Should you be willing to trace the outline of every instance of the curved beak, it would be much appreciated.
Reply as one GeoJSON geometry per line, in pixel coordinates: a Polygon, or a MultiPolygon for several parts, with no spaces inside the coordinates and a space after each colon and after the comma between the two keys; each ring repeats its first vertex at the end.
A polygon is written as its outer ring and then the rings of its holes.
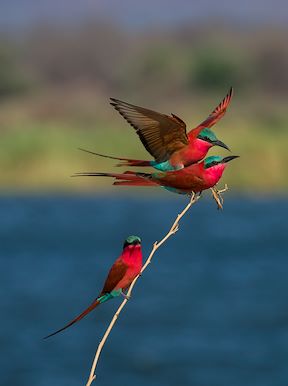
{"type": "Polygon", "coordinates": [[[239,156],[230,156],[223,158],[222,163],[227,163],[233,160],[234,159],[239,158],[239,156]]]}
{"type": "Polygon", "coordinates": [[[227,145],[221,141],[217,139],[216,141],[213,141],[213,145],[216,146],[217,146],[227,149],[229,151],[231,151],[227,145]]]}

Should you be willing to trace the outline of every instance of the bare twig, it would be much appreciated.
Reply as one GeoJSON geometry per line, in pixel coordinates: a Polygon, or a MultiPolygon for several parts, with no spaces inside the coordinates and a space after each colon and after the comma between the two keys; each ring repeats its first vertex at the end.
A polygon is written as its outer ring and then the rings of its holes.
{"type": "Polygon", "coordinates": [[[223,210],[223,206],[224,200],[222,196],[222,193],[226,192],[228,190],[228,186],[229,185],[225,184],[224,188],[220,190],[217,189],[216,186],[215,186],[211,188],[210,189],[212,193],[212,195],[217,204],[217,208],[223,210]]]}
{"type": "Polygon", "coordinates": [[[85,386],[90,386],[96,377],[96,367],[102,350],[110,333],[120,314],[127,302],[137,281],[142,274],[151,262],[153,256],[160,246],[165,243],[166,240],[177,232],[179,228],[179,221],[186,213],[194,203],[198,200],[200,196],[196,196],[193,192],[189,202],[182,212],[178,215],[167,234],[164,236],[160,242],[156,241],[153,245],[152,251],[146,261],[142,268],[141,272],[134,280],[131,284],[127,292],[127,297],[123,301],[115,313],[98,346],[93,362],[88,380],[85,386]]]}

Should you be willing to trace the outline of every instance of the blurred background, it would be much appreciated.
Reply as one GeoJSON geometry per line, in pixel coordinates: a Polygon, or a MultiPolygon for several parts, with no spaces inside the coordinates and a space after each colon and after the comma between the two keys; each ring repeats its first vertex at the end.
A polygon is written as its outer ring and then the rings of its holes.
{"type": "MultiPolygon", "coordinates": [[[[119,5],[117,1],[95,2],[89,0],[52,2],[21,0],[2,4],[1,16],[0,63],[0,123],[2,150],[0,155],[1,169],[1,190],[58,190],[70,191],[91,189],[95,192],[105,185],[107,190],[111,188],[111,181],[87,179],[72,182],[69,177],[74,172],[92,168],[111,169],[113,162],[87,155],[76,149],[82,147],[105,153],[129,157],[149,157],[132,129],[109,104],[109,97],[115,97],[168,114],[172,112],[183,118],[189,128],[193,128],[210,114],[232,85],[236,92],[227,115],[216,127],[217,135],[242,157],[227,172],[227,180],[235,190],[277,193],[285,191],[288,186],[287,161],[287,115],[288,79],[287,12],[283,12],[283,5],[258,8],[258,2],[230,6],[225,0],[218,5],[208,1],[194,5],[184,1],[177,2],[155,1],[142,5],[126,0],[119,5]]],[[[220,153],[222,149],[216,148],[214,152],[220,153]]]]}
{"type": "MultiPolygon", "coordinates": [[[[113,171],[114,162],[80,152],[79,147],[116,156],[150,159],[135,132],[109,104],[109,96],[165,113],[179,115],[191,129],[207,117],[233,85],[235,93],[227,114],[215,127],[215,132],[240,158],[229,165],[222,180],[231,188],[225,195],[225,211],[219,214],[208,193],[191,211],[180,231],[158,254],[155,262],[137,286],[134,296],[109,339],[100,362],[98,385],[120,384],[181,385],[287,385],[288,329],[287,296],[287,233],[288,143],[287,112],[288,90],[288,4],[283,1],[244,0],[240,3],[226,1],[124,1],[60,0],[56,1],[12,0],[0,4],[0,190],[1,300],[3,312],[0,340],[3,354],[1,377],[3,385],[78,385],[84,383],[98,342],[118,302],[108,305],[68,332],[44,342],[41,338],[73,317],[96,296],[110,266],[121,250],[123,239],[130,234],[139,234],[143,239],[146,257],[152,243],[163,236],[170,223],[186,202],[185,198],[154,188],[115,189],[107,179],[70,179],[73,173],[79,171],[113,171]]],[[[210,154],[226,154],[223,149],[213,148],[210,154]]]]}

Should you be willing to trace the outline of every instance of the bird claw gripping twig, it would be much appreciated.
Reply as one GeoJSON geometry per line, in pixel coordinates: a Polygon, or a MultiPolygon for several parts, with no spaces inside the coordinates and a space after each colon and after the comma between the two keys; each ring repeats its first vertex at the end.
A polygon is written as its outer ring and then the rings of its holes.
{"type": "Polygon", "coordinates": [[[128,295],[126,294],[122,291],[121,290],[121,294],[126,300],[130,300],[131,299],[131,295],[128,295]]]}
{"type": "Polygon", "coordinates": [[[223,189],[219,190],[215,187],[211,188],[210,189],[212,193],[212,195],[217,204],[217,209],[219,209],[223,210],[223,206],[224,200],[222,196],[222,193],[226,192],[228,190],[228,186],[226,183],[223,189]]]}

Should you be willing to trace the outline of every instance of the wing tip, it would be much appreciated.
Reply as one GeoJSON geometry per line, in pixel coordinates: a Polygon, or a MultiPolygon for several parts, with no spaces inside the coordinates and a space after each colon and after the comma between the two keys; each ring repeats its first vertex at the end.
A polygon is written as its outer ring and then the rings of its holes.
{"type": "Polygon", "coordinates": [[[121,105],[123,108],[127,107],[125,108],[130,108],[132,107],[133,108],[138,106],[135,106],[127,102],[125,102],[121,100],[114,98],[110,97],[110,105],[111,105],[119,111],[121,105]]]}
{"type": "Polygon", "coordinates": [[[114,107],[118,112],[119,110],[119,106],[124,103],[125,103],[118,99],[110,97],[110,105],[114,107]]]}
{"type": "Polygon", "coordinates": [[[230,86],[229,92],[228,92],[227,96],[229,100],[230,101],[234,94],[234,90],[233,86],[230,86]]]}
{"type": "Polygon", "coordinates": [[[220,113],[222,111],[224,114],[230,103],[234,93],[234,90],[232,86],[231,86],[228,93],[226,95],[223,99],[215,109],[213,112],[214,113],[220,113]]]}

